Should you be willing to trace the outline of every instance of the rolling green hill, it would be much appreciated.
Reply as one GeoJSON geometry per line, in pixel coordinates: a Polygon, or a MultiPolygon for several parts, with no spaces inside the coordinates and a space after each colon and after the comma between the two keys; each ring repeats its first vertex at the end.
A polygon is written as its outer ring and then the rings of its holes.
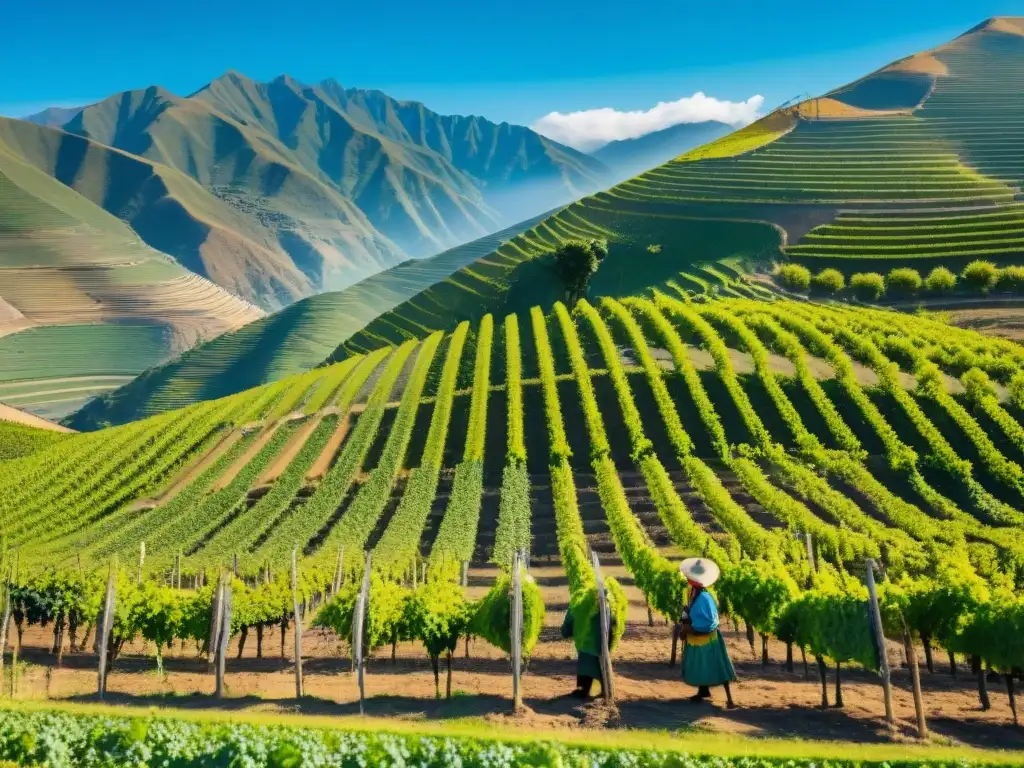
{"type": "MultiPolygon", "coordinates": [[[[269,310],[318,292],[340,289],[408,258],[428,256],[598,189],[606,169],[598,162],[520,126],[498,125],[477,117],[441,116],[418,103],[397,101],[380,92],[344,88],[330,80],[311,87],[284,76],[264,84],[230,71],[184,99],[158,87],[124,92],[71,113],[61,133],[24,121],[6,127],[28,160],[127,222],[149,245],[171,255],[190,270],[269,310]]],[[[59,118],[53,111],[36,118],[50,126],[59,118]]]]}
{"type": "Polygon", "coordinates": [[[93,429],[105,424],[119,424],[200,401],[232,394],[313,368],[331,354],[339,338],[347,338],[382,313],[450,275],[536,223],[539,217],[427,259],[407,261],[340,291],[321,294],[300,301],[283,310],[193,348],[179,358],[152,369],[118,389],[92,401],[67,421],[77,429],[93,429]]]}
{"type": "Polygon", "coordinates": [[[1024,141],[1024,23],[1019,19],[993,18],[938,49],[908,57],[829,94],[775,112],[745,128],[561,210],[487,256],[377,319],[340,348],[333,359],[442,329],[489,312],[517,312],[533,303],[549,303],[560,295],[560,286],[541,256],[569,237],[607,237],[610,253],[591,285],[592,296],[625,296],[659,286],[699,292],[751,292],[757,288],[707,279],[728,270],[761,266],[788,257],[819,269],[829,265],[849,275],[866,267],[882,270],[911,263],[924,269],[942,263],[955,268],[980,255],[1004,264],[1019,263],[1024,252],[1024,220],[1018,200],[1024,173],[1020,143],[1024,141]]]}

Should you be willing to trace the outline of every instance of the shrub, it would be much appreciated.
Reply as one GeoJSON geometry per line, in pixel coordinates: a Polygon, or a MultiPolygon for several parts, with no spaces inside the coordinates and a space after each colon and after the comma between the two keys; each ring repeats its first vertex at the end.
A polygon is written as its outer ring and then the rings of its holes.
{"type": "Polygon", "coordinates": [[[662,244],[649,244],[646,249],[649,253],[654,254],[658,254],[662,252],[662,244]]]}
{"type": "Polygon", "coordinates": [[[880,273],[857,273],[852,276],[850,280],[850,285],[855,295],[859,298],[866,300],[878,300],[885,292],[885,281],[880,273]]]}
{"type": "Polygon", "coordinates": [[[935,268],[929,273],[924,282],[925,288],[929,293],[940,294],[945,294],[951,292],[955,287],[957,278],[949,269],[940,266],[935,268]]]}
{"type": "Polygon", "coordinates": [[[797,264],[786,264],[779,268],[776,274],[779,280],[787,287],[794,290],[807,290],[810,286],[811,280],[811,276],[810,272],[807,268],[797,264]]]}
{"type": "Polygon", "coordinates": [[[961,276],[966,283],[973,288],[981,291],[986,292],[992,288],[995,283],[998,270],[992,262],[981,260],[976,260],[969,263],[962,272],[961,276]]]}
{"type": "Polygon", "coordinates": [[[827,294],[832,295],[837,293],[845,288],[845,276],[835,268],[828,268],[821,271],[812,278],[811,283],[815,289],[827,294]]]}
{"type": "Polygon", "coordinates": [[[1024,266],[1007,266],[997,271],[994,286],[997,291],[1011,292],[1018,293],[1024,290],[1024,266]]]}
{"type": "Polygon", "coordinates": [[[914,295],[919,291],[922,285],[922,279],[919,272],[915,269],[911,268],[894,268],[888,274],[886,278],[886,289],[891,293],[895,295],[914,295]]]}

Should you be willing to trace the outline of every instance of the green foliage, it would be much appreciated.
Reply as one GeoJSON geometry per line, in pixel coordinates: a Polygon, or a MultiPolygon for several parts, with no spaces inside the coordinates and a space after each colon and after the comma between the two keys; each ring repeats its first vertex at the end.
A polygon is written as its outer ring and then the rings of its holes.
{"type": "Polygon", "coordinates": [[[956,285],[957,279],[955,274],[944,266],[939,266],[932,269],[924,280],[924,286],[929,293],[936,294],[947,294],[953,291],[956,285]]]}
{"type": "Polygon", "coordinates": [[[716,586],[716,591],[732,613],[739,616],[761,633],[774,632],[775,622],[790,601],[797,597],[798,590],[792,579],[780,565],[763,560],[743,560],[737,565],[723,570],[721,578],[716,586]]]}
{"type": "Polygon", "coordinates": [[[47,429],[42,429],[26,425],[0,420],[0,461],[8,460],[30,455],[50,447],[68,437],[68,433],[47,429]]]}
{"type": "MultiPolygon", "coordinates": [[[[510,575],[501,573],[493,586],[475,608],[468,630],[471,634],[481,637],[491,644],[507,653],[511,652],[511,600],[512,580],[510,575]]],[[[523,568],[522,575],[523,630],[522,651],[524,659],[530,658],[538,640],[543,625],[545,608],[540,591],[534,579],[523,568]]]]}
{"type": "Polygon", "coordinates": [[[776,273],[777,278],[788,288],[798,291],[805,291],[809,289],[811,284],[811,275],[810,270],[801,265],[793,263],[788,263],[781,266],[776,273]]]}
{"type": "Polygon", "coordinates": [[[456,468],[453,486],[449,501],[430,555],[431,562],[436,563],[446,561],[457,563],[470,560],[474,551],[479,521],[483,488],[483,466],[481,461],[461,462],[456,468]]]}
{"type": "Polygon", "coordinates": [[[1002,292],[1021,293],[1024,289],[1024,267],[1015,265],[1011,265],[999,269],[996,275],[994,290],[1002,292]]]}
{"type": "MultiPolygon", "coordinates": [[[[396,638],[414,637],[409,620],[408,605],[412,599],[410,591],[396,583],[381,577],[377,572],[372,572],[364,622],[364,653],[367,654],[391,642],[396,638]]],[[[344,639],[351,642],[357,601],[362,586],[361,579],[350,579],[337,595],[322,605],[313,620],[313,626],[331,629],[344,639]]]]}
{"type": "Polygon", "coordinates": [[[874,272],[868,273],[855,273],[850,279],[850,287],[855,296],[864,300],[876,301],[885,293],[886,287],[885,281],[882,275],[874,272]]]}
{"type": "Polygon", "coordinates": [[[827,268],[817,273],[810,281],[815,290],[825,294],[832,295],[838,293],[844,289],[846,285],[845,277],[839,270],[832,268],[827,268]]]}
{"type": "Polygon", "coordinates": [[[886,290],[889,294],[896,296],[909,296],[916,295],[922,285],[922,280],[919,272],[912,268],[903,267],[892,269],[887,275],[885,280],[886,290]]]}
{"type": "Polygon", "coordinates": [[[971,288],[981,292],[986,293],[993,288],[996,282],[998,271],[997,267],[991,262],[983,260],[974,260],[968,264],[961,273],[961,277],[966,284],[971,288]]]}
{"type": "Polygon", "coordinates": [[[466,600],[461,586],[445,577],[433,577],[414,591],[409,598],[405,614],[409,635],[422,642],[436,669],[437,660],[443,653],[450,657],[455,650],[459,639],[467,629],[475,607],[466,600]]]}
{"type": "Polygon", "coordinates": [[[568,301],[572,303],[585,296],[590,280],[608,254],[607,241],[598,239],[584,240],[572,239],[560,243],[553,255],[556,272],[564,285],[568,301]]]}
{"type": "Polygon", "coordinates": [[[530,480],[525,463],[517,463],[504,466],[500,496],[498,520],[491,560],[504,570],[511,567],[513,553],[525,549],[529,552],[531,540],[530,480]]]}
{"type": "Polygon", "coordinates": [[[526,462],[522,397],[522,364],[520,338],[517,315],[509,314],[504,321],[506,360],[507,431],[508,429],[506,463],[526,462]]]}
{"type": "Polygon", "coordinates": [[[545,405],[545,418],[549,440],[549,464],[555,465],[568,460],[572,454],[565,432],[564,423],[558,396],[552,351],[547,331],[545,318],[539,307],[534,307],[531,311],[531,318],[545,405]]]}

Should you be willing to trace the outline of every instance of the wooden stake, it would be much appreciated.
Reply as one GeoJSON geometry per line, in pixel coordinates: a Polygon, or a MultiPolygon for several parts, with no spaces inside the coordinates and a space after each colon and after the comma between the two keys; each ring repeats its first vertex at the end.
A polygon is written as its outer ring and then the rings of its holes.
{"type": "Polygon", "coordinates": [[[817,571],[813,545],[813,538],[811,532],[805,533],[805,538],[808,560],[812,571],[817,571]]]}
{"type": "Polygon", "coordinates": [[[465,589],[468,585],[468,571],[469,561],[462,561],[461,566],[461,586],[465,589]]]}
{"type": "Polygon", "coordinates": [[[360,593],[357,599],[356,608],[353,624],[353,630],[352,645],[358,680],[360,714],[364,715],[364,698],[365,694],[364,681],[363,646],[363,632],[366,610],[369,597],[371,568],[371,553],[367,550],[366,555],[363,579],[360,593]]]}
{"type": "Polygon", "coordinates": [[[879,663],[879,670],[882,684],[886,723],[891,727],[895,725],[892,702],[891,683],[891,676],[882,622],[874,577],[875,562],[870,557],[867,561],[867,570],[866,581],[869,595],[870,621],[878,653],[879,663]]]}
{"type": "Polygon", "coordinates": [[[9,570],[3,586],[4,604],[2,618],[0,618],[0,679],[2,679],[3,665],[9,631],[9,627],[11,615],[11,585],[10,572],[9,570]]]}
{"type": "Polygon", "coordinates": [[[923,699],[920,682],[920,676],[917,655],[913,645],[911,635],[904,620],[903,639],[904,647],[910,667],[917,723],[918,737],[923,740],[929,737],[923,703],[923,699]]]}
{"type": "Polygon", "coordinates": [[[98,683],[98,698],[102,700],[106,692],[108,668],[108,655],[111,630],[112,630],[116,605],[116,562],[113,558],[109,566],[107,587],[104,602],[97,623],[97,638],[99,658],[98,683]]]}
{"type": "Polygon", "coordinates": [[[232,586],[230,577],[223,579],[222,596],[220,603],[220,609],[219,630],[217,640],[216,669],[216,697],[219,699],[224,697],[224,678],[226,670],[226,662],[231,633],[232,609],[232,586]]]}
{"type": "Polygon", "coordinates": [[[208,672],[214,672],[218,639],[220,635],[221,623],[223,614],[222,603],[224,591],[224,576],[222,571],[219,577],[211,599],[211,616],[207,647],[208,672]]]}
{"type": "Polygon", "coordinates": [[[303,685],[302,660],[302,636],[301,617],[297,589],[297,549],[293,549],[291,568],[291,586],[293,597],[294,631],[294,644],[296,687],[296,698],[300,699],[304,696],[303,685]]]}
{"type": "Polygon", "coordinates": [[[141,585],[143,578],[143,569],[146,551],[145,548],[145,542],[141,540],[140,545],[137,579],[137,584],[141,585]]]}
{"type": "Polygon", "coordinates": [[[518,713],[522,708],[522,698],[520,682],[521,674],[523,623],[522,588],[519,553],[513,556],[512,588],[511,633],[511,641],[513,676],[513,712],[518,713]]]}
{"type": "Polygon", "coordinates": [[[239,573],[239,569],[238,556],[237,552],[233,554],[233,558],[232,569],[234,577],[238,577],[239,573]]]}
{"type": "Polygon", "coordinates": [[[344,550],[344,545],[339,548],[334,579],[332,587],[332,596],[336,596],[340,590],[342,584],[343,574],[344,550]]]}
{"type": "Polygon", "coordinates": [[[604,699],[606,704],[613,704],[615,699],[614,684],[610,656],[609,642],[610,632],[610,613],[603,579],[597,554],[596,552],[591,552],[592,564],[596,580],[601,632],[600,645],[600,658],[603,686],[604,699]]]}

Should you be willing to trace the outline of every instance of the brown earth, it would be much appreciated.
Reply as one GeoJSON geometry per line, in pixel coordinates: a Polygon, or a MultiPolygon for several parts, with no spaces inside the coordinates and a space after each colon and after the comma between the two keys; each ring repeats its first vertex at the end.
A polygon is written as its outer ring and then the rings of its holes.
{"type": "MultiPolygon", "coordinates": [[[[733,692],[740,708],[727,711],[719,691],[711,704],[692,704],[685,700],[694,692],[680,680],[680,666],[668,667],[671,633],[661,620],[649,627],[643,599],[619,565],[610,565],[605,571],[620,578],[630,599],[629,625],[615,656],[617,719],[568,696],[576,681],[573,644],[560,638],[558,630],[568,597],[563,570],[555,563],[531,569],[548,606],[541,638],[523,681],[524,701],[531,711],[531,728],[614,727],[674,730],[688,726],[751,735],[877,742],[911,737],[915,715],[908,671],[894,653],[893,694],[898,733],[886,732],[878,676],[853,668],[842,670],[844,708],[820,709],[821,690],[813,662],[806,675],[797,652],[794,673],[784,669],[785,646],[769,642],[770,663],[764,668],[744,637],[726,620],[723,632],[740,680],[733,692]]],[[[479,640],[471,642],[468,659],[461,643],[453,661],[452,700],[434,700],[434,681],[429,661],[420,644],[401,643],[392,662],[390,648],[379,649],[368,664],[366,678],[366,714],[407,719],[440,719],[473,716],[504,720],[510,708],[511,686],[509,661],[500,651],[479,640]]],[[[284,661],[278,627],[265,632],[262,659],[255,658],[256,636],[250,634],[241,659],[236,658],[238,638],[233,643],[225,680],[228,696],[221,709],[342,715],[358,713],[358,689],[345,644],[325,630],[307,630],[304,636],[305,700],[296,703],[291,632],[286,633],[284,661]]],[[[943,662],[932,675],[922,669],[927,717],[936,739],[984,747],[1024,748],[1024,729],[1013,727],[1004,686],[990,684],[991,711],[980,711],[974,681],[962,664],[954,680],[943,662]]],[[[216,708],[213,676],[193,648],[176,647],[166,655],[167,677],[158,677],[151,649],[136,643],[117,661],[108,683],[108,702],[127,705],[216,708]]],[[[17,697],[94,700],[97,658],[91,653],[66,654],[60,670],[49,650],[52,632],[34,626],[26,631],[22,656],[30,665],[21,671],[17,697]]],[[[481,597],[495,577],[491,569],[472,569],[468,595],[481,597]]],[[[829,671],[829,700],[834,701],[834,671],[829,671]]]]}
{"type": "Polygon", "coordinates": [[[21,424],[28,426],[60,432],[75,432],[73,430],[30,413],[23,411],[11,406],[0,403],[0,420],[21,424]]]}

